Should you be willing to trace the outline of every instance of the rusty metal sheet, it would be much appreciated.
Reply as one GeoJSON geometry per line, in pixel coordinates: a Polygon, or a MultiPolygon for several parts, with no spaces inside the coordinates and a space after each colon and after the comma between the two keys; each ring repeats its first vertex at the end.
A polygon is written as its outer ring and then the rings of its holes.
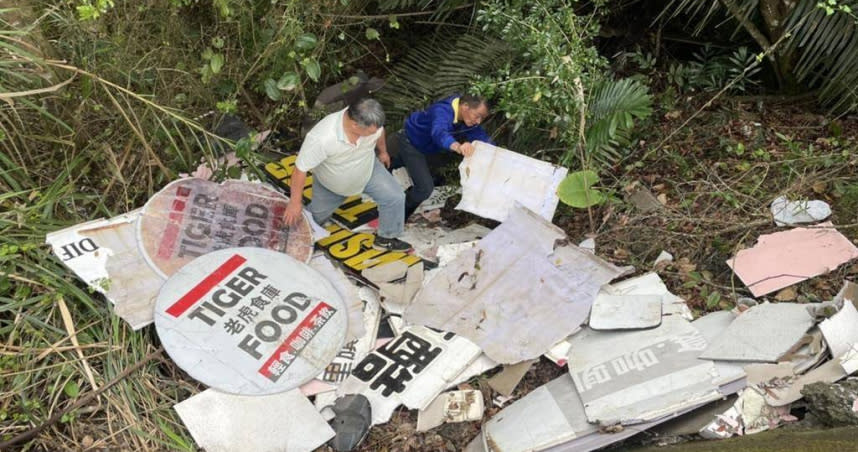
{"type": "Polygon", "coordinates": [[[342,347],[347,329],[347,314],[344,302],[331,283],[316,270],[282,253],[266,249],[244,247],[215,251],[197,258],[173,275],[163,286],[158,296],[155,313],[156,330],[167,352],[179,366],[194,378],[216,389],[235,394],[258,395],[282,392],[296,387],[310,380],[324,369],[342,347]]]}
{"type": "Polygon", "coordinates": [[[295,226],[285,228],[281,220],[289,201],[287,197],[269,186],[259,183],[231,180],[220,184],[203,179],[187,178],[173,181],[148,200],[142,211],[142,217],[138,225],[138,239],[143,255],[158,274],[166,278],[196,257],[220,249],[245,246],[266,248],[285,253],[302,262],[309,262],[313,251],[313,235],[309,224],[304,216],[295,226]]]}

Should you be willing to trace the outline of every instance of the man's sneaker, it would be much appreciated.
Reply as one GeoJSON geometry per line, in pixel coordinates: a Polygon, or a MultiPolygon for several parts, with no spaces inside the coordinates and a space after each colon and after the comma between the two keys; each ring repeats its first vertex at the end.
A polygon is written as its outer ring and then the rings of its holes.
{"type": "Polygon", "coordinates": [[[381,250],[397,251],[406,252],[412,248],[411,244],[396,238],[385,238],[380,236],[376,236],[373,244],[373,248],[381,250]]]}

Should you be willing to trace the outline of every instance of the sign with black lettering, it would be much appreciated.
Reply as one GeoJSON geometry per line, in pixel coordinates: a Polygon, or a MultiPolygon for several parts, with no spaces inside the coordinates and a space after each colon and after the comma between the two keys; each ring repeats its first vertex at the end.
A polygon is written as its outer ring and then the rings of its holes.
{"type": "Polygon", "coordinates": [[[231,180],[220,184],[199,178],[187,178],[172,182],[149,200],[143,209],[138,231],[138,239],[143,253],[150,265],[165,278],[195,258],[215,250],[236,247],[259,247],[284,252],[302,262],[308,262],[313,252],[313,241],[309,222],[305,219],[290,227],[284,227],[283,215],[288,204],[288,198],[265,184],[231,180]]]}
{"type": "Polygon", "coordinates": [[[403,252],[380,250],[373,248],[375,234],[360,232],[354,232],[333,224],[325,228],[331,234],[317,242],[318,247],[322,249],[333,259],[340,263],[352,272],[359,273],[364,269],[393,262],[399,260],[411,266],[423,261],[419,256],[403,252]]]}
{"type": "MultiPolygon", "coordinates": [[[[332,216],[333,220],[348,228],[353,228],[365,224],[379,217],[377,206],[373,201],[363,201],[361,195],[356,195],[347,198],[339,208],[335,210],[332,216]]],[[[281,159],[280,161],[270,162],[264,166],[263,170],[271,181],[280,188],[288,193],[290,189],[291,175],[294,171],[297,155],[291,155],[281,159]]],[[[312,198],[312,192],[313,176],[308,173],[303,192],[303,202],[308,205],[312,198]]]]}
{"type": "Polygon", "coordinates": [[[324,370],[344,344],[348,321],[345,304],[331,283],[316,270],[282,253],[266,249],[245,247],[215,251],[197,258],[173,275],[160,290],[156,306],[155,321],[158,334],[167,352],[182,369],[201,382],[219,390],[235,394],[257,395],[278,393],[294,388],[310,380],[324,370]]]}

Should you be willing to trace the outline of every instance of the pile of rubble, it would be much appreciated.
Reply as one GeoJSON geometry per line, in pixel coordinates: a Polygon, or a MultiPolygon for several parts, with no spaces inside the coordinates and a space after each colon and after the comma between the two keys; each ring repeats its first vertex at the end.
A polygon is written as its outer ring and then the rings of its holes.
{"type": "MultiPolygon", "coordinates": [[[[668,430],[718,438],[755,433],[795,420],[789,410],[809,384],[838,381],[858,370],[858,286],[848,283],[830,303],[767,303],[764,296],[832,270],[858,256],[858,249],[828,222],[760,236],[756,246],[740,251],[727,263],[758,300],[746,298],[732,311],[714,312],[695,319],[684,300],[670,292],[656,272],[634,275],[632,267],[619,267],[596,256],[592,242],[578,247],[551,221],[558,202],[556,189],[567,170],[480,142],[474,156],[462,162],[462,201],[457,208],[502,222],[493,230],[476,225],[452,231],[438,224],[435,208],[452,190],[441,189],[421,210],[420,221],[408,225],[405,239],[416,246],[413,254],[373,251],[372,202],[366,199],[349,199],[334,217],[342,223],[319,227],[309,219],[285,229],[280,219],[288,199],[270,185],[243,180],[219,184],[195,177],[170,183],[141,209],[113,218],[89,222],[50,234],[46,240],[70,269],[114,304],[116,313],[138,330],[154,322],[164,346],[177,365],[210,388],[174,406],[197,443],[206,450],[309,451],[328,442],[338,451],[356,448],[371,426],[388,422],[399,405],[418,411],[417,431],[426,431],[447,422],[483,421],[481,433],[467,446],[470,451],[595,450],[680,417],[668,430]],[[569,371],[508,405],[485,421],[486,404],[480,391],[449,389],[498,367],[504,368],[488,380],[503,405],[532,364],[543,356],[569,371]]],[[[265,167],[275,185],[288,186],[289,158],[265,167]]]]}

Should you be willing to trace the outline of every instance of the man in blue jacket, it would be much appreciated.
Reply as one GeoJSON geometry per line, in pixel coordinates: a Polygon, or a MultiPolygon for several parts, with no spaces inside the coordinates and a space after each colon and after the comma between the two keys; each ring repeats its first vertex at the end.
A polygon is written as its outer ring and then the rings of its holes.
{"type": "Polygon", "coordinates": [[[455,153],[468,158],[474,151],[472,141],[481,141],[494,144],[489,136],[480,125],[490,113],[485,98],[465,94],[451,96],[431,105],[425,110],[412,113],[405,122],[404,130],[399,133],[399,160],[406,168],[413,182],[413,186],[406,192],[405,211],[406,220],[420,204],[430,196],[434,188],[434,183],[427,157],[435,157],[446,154],[455,153]]]}

